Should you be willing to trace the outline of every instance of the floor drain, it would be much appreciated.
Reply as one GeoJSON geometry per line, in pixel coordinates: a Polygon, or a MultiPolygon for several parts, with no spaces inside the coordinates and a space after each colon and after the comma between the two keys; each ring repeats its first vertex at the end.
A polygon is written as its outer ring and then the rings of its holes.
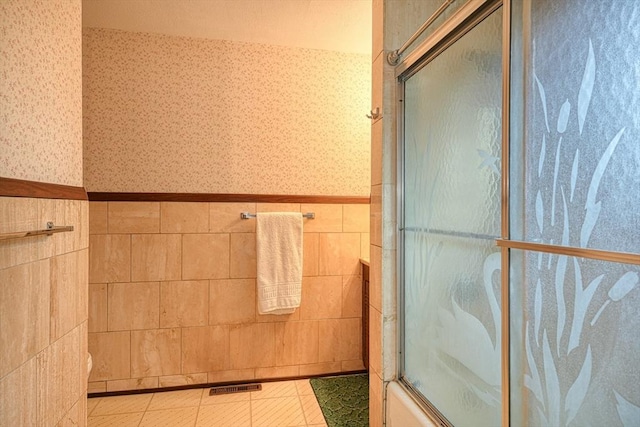
{"type": "Polygon", "coordinates": [[[261,384],[246,384],[244,385],[240,385],[220,386],[211,388],[209,392],[209,396],[218,395],[235,393],[244,392],[255,391],[259,391],[263,388],[261,384]]]}

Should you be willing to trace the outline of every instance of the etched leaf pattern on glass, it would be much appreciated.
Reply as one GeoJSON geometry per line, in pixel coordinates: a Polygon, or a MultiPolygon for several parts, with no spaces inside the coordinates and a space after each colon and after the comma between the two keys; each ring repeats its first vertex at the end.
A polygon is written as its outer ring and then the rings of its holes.
{"type": "MultiPolygon", "coordinates": [[[[533,293],[533,309],[529,317],[525,317],[524,340],[527,370],[524,374],[524,384],[534,398],[528,402],[536,407],[529,414],[537,414],[538,420],[533,425],[560,426],[570,425],[582,410],[585,399],[594,380],[594,363],[601,364],[602,352],[596,353],[591,344],[583,339],[585,329],[596,327],[599,317],[616,302],[620,301],[638,287],[639,279],[636,266],[631,266],[617,279],[606,276],[610,273],[597,274],[598,269],[588,268],[584,259],[560,255],[530,253],[528,257],[528,281],[536,284],[533,293]],[[604,282],[610,289],[598,291],[604,282]],[[543,292],[551,286],[552,292],[543,292]],[[589,318],[596,308],[596,314],[589,318]]],[[[549,107],[544,78],[534,73],[536,104],[544,120],[543,135],[532,137],[541,143],[534,179],[528,184],[537,189],[531,206],[534,213],[536,232],[530,231],[531,240],[544,243],[587,247],[600,218],[606,193],[599,192],[602,179],[618,146],[624,141],[625,128],[617,129],[612,139],[604,144],[592,138],[583,137],[584,125],[588,122],[597,66],[597,59],[590,39],[575,109],[568,97],[558,108],[549,107]],[[602,150],[594,170],[587,171],[581,163],[580,147],[586,144],[602,144],[602,150]],[[577,125],[578,131],[570,134],[580,139],[577,144],[563,144],[568,128],[577,125]],[[571,168],[560,167],[563,161],[570,162],[571,168]],[[557,117],[550,117],[550,111],[557,111],[557,117]],[[548,124],[556,122],[555,129],[548,124]],[[570,176],[561,176],[562,171],[570,176]]],[[[609,391],[615,405],[622,425],[638,425],[640,409],[632,400],[639,400],[640,396],[623,398],[614,390],[609,391]]]]}

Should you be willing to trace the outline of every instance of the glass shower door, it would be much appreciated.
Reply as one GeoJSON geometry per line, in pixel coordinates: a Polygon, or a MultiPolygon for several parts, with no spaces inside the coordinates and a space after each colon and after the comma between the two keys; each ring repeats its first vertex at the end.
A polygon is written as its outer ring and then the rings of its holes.
{"type": "Polygon", "coordinates": [[[572,0],[513,1],[513,32],[520,35],[512,46],[511,209],[510,219],[511,239],[519,244],[519,249],[511,249],[511,425],[560,426],[640,426],[640,166],[640,3],[636,1],[572,0]]]}
{"type": "Polygon", "coordinates": [[[440,416],[456,426],[496,426],[501,424],[501,389],[500,252],[494,241],[500,236],[501,120],[502,12],[500,8],[404,80],[403,211],[401,222],[403,287],[403,346],[402,377],[440,416]]]}

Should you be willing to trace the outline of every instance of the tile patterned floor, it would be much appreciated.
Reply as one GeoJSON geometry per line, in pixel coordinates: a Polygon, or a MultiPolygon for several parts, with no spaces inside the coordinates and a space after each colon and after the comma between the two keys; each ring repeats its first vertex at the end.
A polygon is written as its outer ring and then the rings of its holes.
{"type": "Polygon", "coordinates": [[[294,381],[263,383],[261,391],[209,396],[209,388],[155,393],[97,398],[88,399],[88,427],[162,427],[166,426],[179,427],[327,427],[308,379],[294,381]]]}

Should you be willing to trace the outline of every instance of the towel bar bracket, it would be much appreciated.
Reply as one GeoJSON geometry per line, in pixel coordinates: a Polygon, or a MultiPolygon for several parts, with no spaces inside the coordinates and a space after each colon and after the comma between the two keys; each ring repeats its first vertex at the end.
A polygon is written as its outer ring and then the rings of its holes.
{"type": "MultiPolygon", "coordinates": [[[[240,218],[244,220],[247,219],[256,218],[256,214],[252,214],[248,212],[241,212],[240,217],[240,218]]],[[[315,213],[313,212],[310,212],[302,214],[303,217],[309,219],[315,219],[315,213]]]]}

